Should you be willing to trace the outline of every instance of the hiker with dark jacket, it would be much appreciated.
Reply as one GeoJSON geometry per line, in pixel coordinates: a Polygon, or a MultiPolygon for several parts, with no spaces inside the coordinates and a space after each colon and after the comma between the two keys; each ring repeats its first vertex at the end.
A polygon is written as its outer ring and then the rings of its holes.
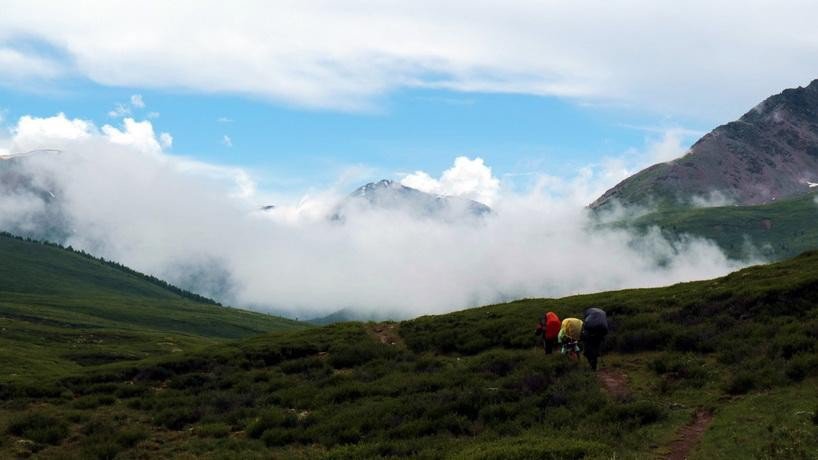
{"type": "Polygon", "coordinates": [[[559,317],[553,312],[548,311],[539,321],[534,334],[542,337],[543,346],[546,354],[551,354],[557,342],[561,324],[559,317]]]}
{"type": "Polygon", "coordinates": [[[598,358],[601,353],[601,349],[604,339],[608,332],[608,325],[606,313],[602,310],[598,308],[588,308],[585,312],[581,337],[584,353],[592,369],[597,371],[598,362],[598,358]]]}

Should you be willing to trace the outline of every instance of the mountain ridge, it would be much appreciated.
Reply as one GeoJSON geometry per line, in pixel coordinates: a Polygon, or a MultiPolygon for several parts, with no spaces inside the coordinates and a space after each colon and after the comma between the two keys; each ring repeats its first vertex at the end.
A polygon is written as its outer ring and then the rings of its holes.
{"type": "Polygon", "coordinates": [[[332,216],[333,220],[341,220],[352,211],[370,210],[374,209],[403,212],[410,216],[447,221],[454,221],[466,218],[479,218],[492,212],[490,207],[477,201],[453,195],[433,194],[416,189],[388,179],[384,179],[376,182],[371,182],[359,187],[349,195],[338,207],[332,216]]]}
{"type": "Polygon", "coordinates": [[[706,198],[716,193],[724,201],[739,205],[756,205],[796,196],[809,192],[818,180],[818,78],[806,86],[788,89],[767,98],[736,120],[717,127],[694,143],[683,157],[664,163],[655,164],[629,177],[607,191],[588,206],[593,209],[603,208],[616,202],[628,206],[690,206],[695,198],[706,198]]]}

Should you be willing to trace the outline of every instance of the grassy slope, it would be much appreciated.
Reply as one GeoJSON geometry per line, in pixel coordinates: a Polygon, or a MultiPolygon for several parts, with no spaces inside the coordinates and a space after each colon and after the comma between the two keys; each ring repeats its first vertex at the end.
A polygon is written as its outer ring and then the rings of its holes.
{"type": "Polygon", "coordinates": [[[0,235],[0,371],[0,382],[57,375],[86,366],[112,361],[138,359],[149,355],[176,352],[214,343],[223,339],[245,337],[266,332],[302,328],[303,324],[280,318],[211,304],[196,296],[168,287],[161,282],[60,247],[25,241],[5,235],[0,235]]]}
{"type": "Polygon", "coordinates": [[[651,226],[659,226],[665,232],[672,235],[689,234],[714,240],[731,258],[741,259],[749,256],[746,242],[752,243],[758,254],[772,260],[781,260],[792,257],[805,251],[818,248],[818,204],[814,201],[818,194],[812,193],[800,197],[759,206],[732,206],[709,208],[682,208],[668,209],[643,216],[630,224],[637,228],[645,229],[651,226]]]}
{"type": "Polygon", "coordinates": [[[137,363],[118,362],[86,373],[29,386],[5,386],[0,421],[8,427],[0,443],[0,456],[36,452],[45,458],[172,457],[181,455],[226,458],[365,458],[381,456],[441,458],[651,458],[665,453],[676,432],[700,406],[715,411],[715,421],[694,454],[694,458],[814,458],[818,453],[818,426],[813,422],[818,404],[815,388],[818,379],[818,251],[775,265],[749,268],[717,280],[681,284],[664,288],[629,290],[557,299],[532,299],[389,324],[350,323],[249,339],[137,363]],[[607,309],[613,326],[601,367],[627,374],[632,394],[622,399],[607,396],[585,364],[577,365],[560,356],[545,357],[534,344],[533,325],[545,309],[553,309],[563,317],[579,314],[590,305],[607,309]]]}

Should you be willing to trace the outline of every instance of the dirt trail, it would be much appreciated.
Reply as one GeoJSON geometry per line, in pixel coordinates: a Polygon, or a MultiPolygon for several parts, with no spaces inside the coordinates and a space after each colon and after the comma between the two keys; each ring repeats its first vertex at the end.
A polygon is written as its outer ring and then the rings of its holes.
{"type": "Polygon", "coordinates": [[[404,346],[404,343],[398,332],[398,328],[396,323],[377,323],[371,325],[369,329],[371,333],[375,336],[380,343],[387,345],[404,346]]]}
{"type": "Polygon", "coordinates": [[[698,409],[693,420],[679,430],[677,439],[669,445],[670,453],[663,458],[669,460],[683,460],[687,459],[690,453],[699,442],[713,420],[713,415],[709,412],[702,409],[698,409]]]}
{"type": "Polygon", "coordinates": [[[613,369],[600,369],[596,374],[599,381],[602,386],[609,395],[616,399],[624,399],[630,395],[630,389],[627,382],[627,376],[621,371],[613,369]]]}

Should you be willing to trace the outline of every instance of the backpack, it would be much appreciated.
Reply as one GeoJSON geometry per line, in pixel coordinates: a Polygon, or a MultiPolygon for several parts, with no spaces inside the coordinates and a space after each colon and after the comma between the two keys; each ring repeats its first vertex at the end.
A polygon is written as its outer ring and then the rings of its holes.
{"type": "Polygon", "coordinates": [[[585,311],[585,316],[583,324],[584,331],[589,335],[598,336],[605,336],[608,332],[609,328],[606,313],[602,310],[598,308],[590,308],[585,311]]]}
{"type": "Polygon", "coordinates": [[[547,312],[545,316],[545,340],[556,340],[558,336],[561,326],[561,322],[558,316],[553,312],[547,312]]]}

